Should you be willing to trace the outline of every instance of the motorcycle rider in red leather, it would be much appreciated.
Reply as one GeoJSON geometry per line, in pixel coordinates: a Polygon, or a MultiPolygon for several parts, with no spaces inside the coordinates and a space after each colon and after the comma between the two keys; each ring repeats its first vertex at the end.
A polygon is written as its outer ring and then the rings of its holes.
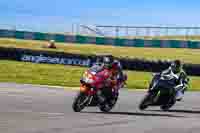
{"type": "MultiPolygon", "coordinates": [[[[110,74],[108,79],[106,80],[105,85],[106,87],[104,88],[116,89],[120,89],[121,86],[120,85],[123,80],[123,74],[121,65],[119,61],[118,60],[114,60],[113,56],[106,56],[104,57],[103,58],[102,69],[107,69],[111,72],[108,74],[110,74]]],[[[100,104],[105,104],[104,101],[105,103],[105,98],[102,94],[101,91],[103,90],[99,90],[97,93],[97,95],[100,101],[100,104]]],[[[117,91],[113,91],[117,93],[118,96],[118,90],[115,90],[117,91]]],[[[108,106],[110,105],[105,105],[108,106]]]]}

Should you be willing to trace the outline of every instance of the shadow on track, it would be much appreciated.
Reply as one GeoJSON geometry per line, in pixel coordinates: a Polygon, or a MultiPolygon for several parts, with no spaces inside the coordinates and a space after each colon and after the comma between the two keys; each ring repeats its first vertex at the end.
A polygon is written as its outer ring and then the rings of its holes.
{"type": "Polygon", "coordinates": [[[169,114],[161,114],[149,113],[135,112],[81,112],[81,113],[96,114],[101,114],[116,115],[126,115],[141,116],[151,116],[166,117],[183,117],[185,116],[180,116],[169,114]]]}
{"type": "MultiPolygon", "coordinates": [[[[200,114],[200,111],[188,110],[183,110],[179,109],[181,110],[176,109],[172,109],[164,112],[169,112],[179,113],[183,113],[196,114],[200,114]]],[[[149,111],[154,111],[158,112],[162,112],[164,111],[158,110],[146,110],[149,111]]]]}

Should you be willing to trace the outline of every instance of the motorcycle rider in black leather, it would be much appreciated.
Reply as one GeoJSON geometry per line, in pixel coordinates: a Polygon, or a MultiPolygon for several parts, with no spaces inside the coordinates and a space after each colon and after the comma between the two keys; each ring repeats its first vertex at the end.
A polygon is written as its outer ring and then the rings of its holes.
{"type": "Polygon", "coordinates": [[[176,74],[178,76],[178,80],[177,80],[175,88],[177,91],[176,98],[178,101],[182,100],[182,98],[184,94],[185,90],[186,91],[188,87],[189,78],[187,76],[186,72],[183,70],[181,61],[179,60],[174,60],[171,64],[169,68],[163,71],[162,74],[174,72],[172,73],[176,74]]]}

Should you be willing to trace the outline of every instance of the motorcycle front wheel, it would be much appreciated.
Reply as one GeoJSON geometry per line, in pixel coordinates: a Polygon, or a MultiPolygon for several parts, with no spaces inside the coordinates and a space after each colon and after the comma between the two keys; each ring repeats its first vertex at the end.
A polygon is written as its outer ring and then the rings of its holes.
{"type": "Polygon", "coordinates": [[[148,92],[141,101],[139,105],[139,109],[142,110],[146,110],[144,109],[148,108],[148,105],[151,100],[152,95],[150,95],[152,94],[148,92]]]}
{"type": "Polygon", "coordinates": [[[74,101],[72,105],[72,110],[73,108],[74,112],[80,112],[81,111],[87,106],[88,100],[89,99],[87,95],[83,93],[79,92],[75,98],[74,97],[74,101]]]}

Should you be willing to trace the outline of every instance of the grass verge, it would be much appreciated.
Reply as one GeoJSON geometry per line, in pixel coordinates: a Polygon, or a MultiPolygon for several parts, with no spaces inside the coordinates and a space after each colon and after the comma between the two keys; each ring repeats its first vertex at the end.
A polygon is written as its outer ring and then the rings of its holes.
{"type": "Polygon", "coordinates": [[[199,61],[200,53],[200,49],[191,49],[177,48],[179,49],[173,48],[145,48],[125,47],[111,46],[99,45],[83,44],[63,43],[56,43],[58,48],[54,50],[55,49],[42,48],[43,45],[47,43],[48,42],[43,41],[39,41],[25,40],[14,39],[0,38],[0,46],[6,47],[27,48],[27,49],[42,50],[57,51],[71,53],[85,54],[86,55],[101,53],[108,53],[113,55],[117,57],[142,58],[153,60],[164,59],[162,60],[171,59],[169,60],[179,59],[186,63],[200,64],[200,59],[199,61]]]}
{"type": "MultiPolygon", "coordinates": [[[[55,86],[63,86],[78,87],[79,85],[79,80],[82,74],[87,68],[82,67],[70,66],[47,64],[37,64],[26,62],[21,62],[4,60],[0,60],[0,82],[12,82],[30,84],[50,85],[55,86]]],[[[147,72],[126,71],[127,75],[128,73],[128,78],[127,87],[130,89],[136,88],[137,89],[146,89],[152,77],[151,73],[147,72]]],[[[191,79],[190,90],[200,90],[200,86],[199,81],[200,81],[200,77],[190,77],[191,79]]]]}

